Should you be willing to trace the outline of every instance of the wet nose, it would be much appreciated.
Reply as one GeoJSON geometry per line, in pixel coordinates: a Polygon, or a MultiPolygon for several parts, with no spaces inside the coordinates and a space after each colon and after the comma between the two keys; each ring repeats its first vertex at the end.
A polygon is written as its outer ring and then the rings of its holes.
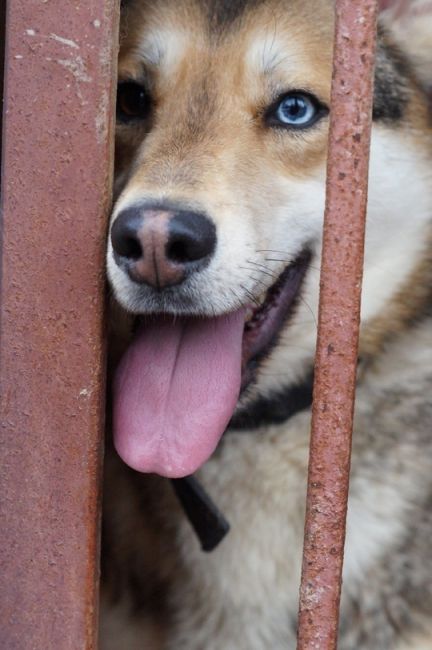
{"type": "Polygon", "coordinates": [[[160,207],[152,208],[135,206],[124,210],[116,217],[111,229],[111,240],[116,264],[127,272],[132,280],[138,283],[147,284],[159,290],[180,284],[193,273],[200,271],[209,263],[216,246],[216,230],[212,221],[204,214],[186,210],[173,210],[160,207]]]}

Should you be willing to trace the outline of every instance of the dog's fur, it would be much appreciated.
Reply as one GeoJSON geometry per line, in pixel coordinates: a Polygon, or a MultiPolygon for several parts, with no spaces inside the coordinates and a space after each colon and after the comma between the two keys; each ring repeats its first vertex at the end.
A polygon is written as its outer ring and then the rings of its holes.
{"type": "MultiPolygon", "coordinates": [[[[138,199],[177,199],[204,209],[217,225],[219,243],[216,256],[191,289],[197,314],[211,315],[231,311],[262,292],[307,243],[314,255],[297,309],[275,347],[259,368],[257,380],[237,406],[244,414],[265,398],[268,414],[274,400],[310,373],[314,356],[321,233],[325,190],[327,118],[301,134],[282,133],[263,126],[262,113],[277,91],[300,87],[312,91],[328,106],[332,66],[333,2],[324,0],[129,0],[124,7],[119,65],[120,79],[145,79],[157,101],[153,116],[141,126],[119,125],[118,132],[115,220],[120,210],[138,199]]],[[[432,331],[431,323],[432,133],[427,99],[408,60],[388,32],[381,29],[377,59],[360,358],[339,648],[343,650],[418,650],[432,648],[432,331]]],[[[110,450],[107,455],[104,526],[102,649],[278,650],[295,648],[310,413],[303,410],[285,421],[229,433],[198,476],[232,524],[232,531],[212,555],[203,554],[165,479],[140,475],[127,469],[110,450]]],[[[151,311],[150,298],[136,291],[108,250],[109,272],[116,296],[126,310],[136,313],[151,311]]],[[[115,327],[124,339],[129,319],[116,315],[115,327]]],[[[427,62],[421,60],[421,78],[426,81],[427,62]]],[[[164,302],[167,312],[182,309],[164,302]]],[[[399,28],[398,39],[410,43],[399,28]]]]}

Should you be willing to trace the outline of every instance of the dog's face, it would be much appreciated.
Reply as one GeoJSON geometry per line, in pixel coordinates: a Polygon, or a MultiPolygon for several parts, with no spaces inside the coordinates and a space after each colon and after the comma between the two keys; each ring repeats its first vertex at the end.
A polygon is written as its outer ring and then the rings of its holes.
{"type": "MultiPolygon", "coordinates": [[[[193,227],[207,239],[215,236],[211,251],[203,248],[205,263],[188,273],[184,281],[160,290],[130,273],[131,263],[109,254],[109,271],[119,298],[126,308],[139,313],[151,311],[212,316],[232,311],[259,298],[275,277],[319,237],[322,217],[331,68],[332,30],[330,7],[320,2],[320,17],[311,23],[307,3],[299,2],[296,12],[276,14],[274,5],[265,4],[227,24],[208,16],[212,6],[225,3],[137,3],[126,18],[126,33],[119,66],[119,185],[123,190],[113,217],[118,221],[127,210],[195,214],[193,227]]],[[[165,216],[153,217],[154,228],[159,228],[165,216]]],[[[173,264],[167,274],[175,273],[173,264]]]]}
{"type": "MultiPolygon", "coordinates": [[[[124,15],[119,66],[116,202],[112,219],[108,257],[109,276],[118,301],[131,313],[156,316],[128,359],[121,381],[134,394],[139,365],[152,368],[152,375],[167,363],[166,383],[174,365],[151,347],[187,351],[190,358],[207,357],[209,365],[225,360],[218,368],[220,383],[227,376],[227,390],[213,404],[209,396],[217,379],[206,375],[204,359],[194,369],[211,388],[204,395],[186,379],[193,370],[185,370],[178,383],[186,385],[189,401],[176,397],[188,409],[192,392],[219,414],[204,425],[223,430],[235,408],[240,388],[248,388],[244,401],[270,392],[283,381],[290,383],[311,368],[315,338],[319,256],[325,195],[325,180],[333,42],[333,3],[326,0],[257,1],[251,0],[161,0],[154,2],[135,0],[127,4],[124,15]],[[179,321],[186,324],[182,335],[174,332],[179,321]],[[235,369],[229,359],[238,356],[235,369]],[[181,336],[191,341],[180,346],[181,336]],[[148,342],[151,331],[157,343],[148,342]]],[[[418,230],[423,228],[430,202],[423,206],[417,180],[401,195],[399,175],[425,173],[427,158],[419,164],[415,129],[425,131],[425,110],[387,51],[381,48],[378,66],[375,114],[378,123],[373,146],[370,241],[366,274],[365,318],[372,319],[413,267],[418,230]],[[407,254],[402,262],[402,244],[390,245],[391,262],[380,257],[394,234],[387,232],[390,222],[397,232],[415,195],[419,201],[419,219],[405,230],[407,254]],[[388,169],[389,160],[396,160],[399,178],[394,180],[388,169]],[[371,289],[379,272],[387,290],[371,289]]],[[[142,459],[148,453],[121,435],[116,447],[131,465],[171,475],[190,473],[200,462],[188,464],[183,460],[146,464],[142,459]]],[[[132,400],[121,399],[121,411],[133,410],[133,399],[140,403],[141,388],[132,400]]],[[[204,451],[195,455],[202,461],[216,443],[216,433],[204,451]]],[[[150,435],[152,454],[165,434],[150,435]]],[[[156,390],[152,402],[164,401],[156,390]]]]}

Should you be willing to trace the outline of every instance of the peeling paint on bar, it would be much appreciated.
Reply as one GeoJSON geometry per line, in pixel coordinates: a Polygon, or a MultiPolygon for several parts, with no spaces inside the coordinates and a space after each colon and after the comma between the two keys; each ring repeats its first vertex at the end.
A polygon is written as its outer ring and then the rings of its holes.
{"type": "Polygon", "coordinates": [[[304,550],[299,615],[298,650],[334,650],[337,646],[337,638],[350,463],[352,426],[358,347],[358,338],[369,155],[374,61],[375,57],[377,0],[336,0],[336,15],[335,56],[332,95],[327,187],[327,197],[322,264],[318,343],[317,347],[304,550]]]}
{"type": "Polygon", "coordinates": [[[2,223],[0,330],[0,441],[2,460],[0,479],[0,535],[1,647],[7,649],[96,650],[99,564],[100,475],[101,471],[104,392],[104,253],[111,184],[118,6],[118,0],[53,2],[8,1],[1,216],[2,223]]]}

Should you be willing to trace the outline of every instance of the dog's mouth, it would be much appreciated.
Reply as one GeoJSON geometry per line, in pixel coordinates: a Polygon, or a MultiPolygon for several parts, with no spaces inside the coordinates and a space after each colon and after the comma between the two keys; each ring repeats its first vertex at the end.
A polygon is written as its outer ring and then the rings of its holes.
{"type": "Polygon", "coordinates": [[[252,305],[247,305],[233,312],[214,318],[180,317],[164,314],[143,316],[134,339],[125,354],[118,368],[114,384],[114,440],[118,453],[128,465],[141,472],[151,472],[175,479],[192,474],[211,456],[223,434],[235,410],[241,390],[249,385],[262,361],[277,341],[281,329],[293,313],[296,305],[311,257],[309,252],[304,252],[285,269],[273,285],[252,305]]]}

